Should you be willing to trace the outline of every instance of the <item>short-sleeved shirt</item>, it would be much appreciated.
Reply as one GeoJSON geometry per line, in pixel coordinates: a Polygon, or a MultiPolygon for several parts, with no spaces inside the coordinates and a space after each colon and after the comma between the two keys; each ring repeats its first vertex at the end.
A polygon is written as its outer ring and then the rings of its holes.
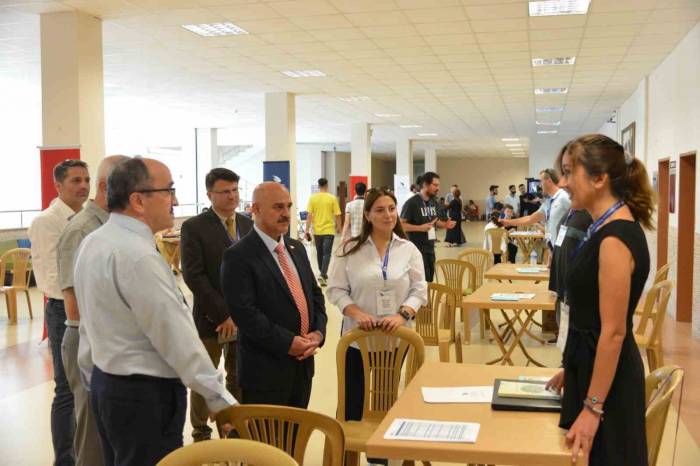
{"type": "Polygon", "coordinates": [[[59,286],[63,290],[74,287],[74,259],[78,248],[83,239],[90,233],[106,223],[110,214],[98,206],[95,202],[91,200],[87,203],[85,207],[71,219],[61,234],[58,244],[57,253],[59,286]]]}
{"type": "Polygon", "coordinates": [[[307,210],[313,215],[313,226],[315,235],[334,235],[336,231],[335,218],[341,214],[340,208],[336,197],[329,193],[325,192],[320,192],[312,195],[308,203],[307,210]]]}
{"type": "MultiPolygon", "coordinates": [[[[435,197],[432,197],[427,201],[419,194],[411,197],[404,203],[400,217],[413,225],[422,225],[430,222],[437,218],[444,219],[445,215],[444,209],[440,207],[435,197]]],[[[410,241],[414,243],[419,250],[425,252],[434,252],[434,240],[428,240],[428,232],[408,232],[407,234],[410,241]]]]}
{"type": "Polygon", "coordinates": [[[486,209],[485,213],[488,221],[488,218],[491,212],[495,207],[496,199],[495,195],[492,194],[487,197],[486,204],[486,209]]]}
{"type": "Polygon", "coordinates": [[[364,207],[364,197],[355,197],[354,200],[346,204],[345,213],[350,216],[351,237],[359,236],[361,230],[364,207]]]}
{"type": "MultiPolygon", "coordinates": [[[[588,228],[592,224],[592,219],[590,215],[587,211],[583,210],[571,210],[571,216],[562,225],[567,227],[566,233],[561,246],[554,245],[552,256],[552,261],[550,270],[549,289],[556,292],[561,299],[565,296],[566,288],[566,279],[569,265],[572,260],[573,253],[580,241],[582,241],[588,228]]],[[[556,237],[553,242],[556,242],[556,237]]]]}
{"type": "Polygon", "coordinates": [[[553,197],[548,197],[538,210],[544,214],[546,223],[545,236],[550,243],[554,243],[557,236],[559,227],[562,223],[571,206],[571,201],[568,193],[562,189],[559,189],[553,197]]]}

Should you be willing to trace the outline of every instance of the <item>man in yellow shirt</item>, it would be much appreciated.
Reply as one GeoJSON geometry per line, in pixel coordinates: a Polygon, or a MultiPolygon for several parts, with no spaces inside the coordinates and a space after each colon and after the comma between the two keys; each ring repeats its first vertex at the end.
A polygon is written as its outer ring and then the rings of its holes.
{"type": "Polygon", "coordinates": [[[309,200],[307,208],[308,214],[306,226],[307,234],[311,225],[313,225],[318,265],[321,275],[319,279],[320,286],[326,286],[327,276],[334,238],[336,233],[340,234],[341,222],[340,217],[341,213],[339,205],[336,197],[328,192],[328,180],[324,178],[318,179],[319,192],[312,195],[309,200]]]}

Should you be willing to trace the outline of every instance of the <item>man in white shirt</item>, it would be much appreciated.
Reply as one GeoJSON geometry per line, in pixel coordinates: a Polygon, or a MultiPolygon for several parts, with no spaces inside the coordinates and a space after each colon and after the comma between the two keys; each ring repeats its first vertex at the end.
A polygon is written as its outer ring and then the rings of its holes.
{"type": "Polygon", "coordinates": [[[358,182],[355,186],[356,195],[352,201],[346,204],[345,211],[345,220],[343,228],[343,241],[360,235],[364,212],[364,205],[365,195],[367,188],[366,184],[362,182],[358,182]]]}
{"type": "Polygon", "coordinates": [[[58,195],[51,205],[35,218],[28,231],[31,247],[33,269],[38,287],[48,298],[45,310],[45,318],[52,357],[55,387],[51,410],[51,424],[52,440],[55,458],[54,464],[59,466],[75,464],[73,445],[75,429],[74,402],[61,357],[61,346],[66,328],[66,315],[61,288],[59,284],[57,258],[57,248],[60,235],[71,217],[81,210],[89,195],[90,179],[86,162],[70,159],[55,165],[53,173],[54,185],[58,195]]]}
{"type": "Polygon", "coordinates": [[[225,387],[222,375],[214,366],[199,338],[190,312],[168,265],[157,251],[153,234],[173,226],[173,208],[177,203],[171,173],[163,163],[149,159],[133,158],[117,164],[108,179],[108,207],[111,213],[108,222],[86,237],[79,248],[74,271],[74,290],[81,311],[79,365],[82,373],[90,372],[91,399],[107,465],[132,466],[152,465],[183,444],[183,431],[187,403],[185,385],[199,393],[205,400],[210,412],[215,413],[237,403],[225,387]]]}
{"type": "Polygon", "coordinates": [[[520,199],[517,193],[515,185],[509,185],[509,195],[505,197],[504,204],[510,205],[513,209],[513,213],[515,217],[519,216],[520,208],[520,199]]]}

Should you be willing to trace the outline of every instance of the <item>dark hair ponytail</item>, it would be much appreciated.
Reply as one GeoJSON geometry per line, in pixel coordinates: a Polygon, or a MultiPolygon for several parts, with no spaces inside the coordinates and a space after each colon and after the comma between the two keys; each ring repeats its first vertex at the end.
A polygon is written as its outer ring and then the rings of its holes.
{"type": "Polygon", "coordinates": [[[654,228],[652,217],[655,208],[656,200],[656,195],[650,183],[646,169],[642,162],[636,158],[632,158],[623,176],[617,179],[611,181],[611,186],[614,192],[623,200],[630,210],[637,221],[639,221],[645,228],[650,229],[654,228]]]}

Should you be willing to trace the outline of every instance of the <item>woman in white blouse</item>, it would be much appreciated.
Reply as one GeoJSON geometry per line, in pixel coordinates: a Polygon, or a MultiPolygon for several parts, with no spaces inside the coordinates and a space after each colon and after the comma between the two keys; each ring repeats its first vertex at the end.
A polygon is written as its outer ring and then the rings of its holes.
{"type": "MultiPolygon", "coordinates": [[[[328,299],[340,309],[344,316],[341,331],[343,335],[358,326],[366,331],[377,327],[390,334],[413,319],[418,309],[427,302],[427,288],[421,254],[413,243],[407,240],[400,223],[395,196],[389,191],[373,189],[367,192],[364,207],[362,228],[359,236],[352,238],[341,246],[329,275],[327,294],[328,299]]],[[[363,369],[360,350],[350,347],[346,356],[346,420],[362,420],[364,390],[363,369]]]]}

